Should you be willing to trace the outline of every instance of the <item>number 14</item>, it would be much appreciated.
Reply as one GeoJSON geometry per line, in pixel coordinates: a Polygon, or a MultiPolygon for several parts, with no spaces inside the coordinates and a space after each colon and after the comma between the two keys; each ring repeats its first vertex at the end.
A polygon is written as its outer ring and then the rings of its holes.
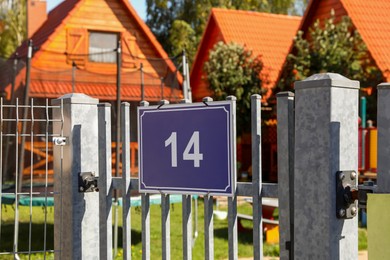
{"type": "MultiPolygon", "coordinates": [[[[194,164],[196,168],[200,167],[200,161],[203,160],[203,155],[199,150],[199,131],[194,131],[183,153],[183,160],[193,160],[194,164]],[[190,153],[192,146],[193,148],[193,153],[190,153]]],[[[171,146],[171,167],[177,167],[177,132],[172,132],[168,139],[165,140],[165,147],[170,146],[171,146]]]]}

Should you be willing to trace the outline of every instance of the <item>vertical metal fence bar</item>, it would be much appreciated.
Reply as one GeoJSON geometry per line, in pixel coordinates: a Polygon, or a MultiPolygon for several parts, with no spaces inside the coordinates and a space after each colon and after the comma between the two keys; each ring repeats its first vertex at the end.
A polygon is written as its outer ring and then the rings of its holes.
{"type": "Polygon", "coordinates": [[[34,152],[33,154],[34,140],[34,107],[34,101],[35,100],[31,99],[30,109],[31,115],[30,144],[30,194],[29,213],[30,217],[29,228],[29,246],[28,244],[29,259],[31,259],[31,255],[32,229],[32,220],[33,222],[32,213],[32,204],[33,184],[33,158],[34,152]]]}
{"type": "Polygon", "coordinates": [[[194,247],[196,240],[198,236],[198,201],[197,197],[198,196],[194,197],[194,236],[192,242],[192,247],[194,247]]]}
{"type": "Polygon", "coordinates": [[[186,66],[187,82],[187,93],[188,99],[190,102],[191,104],[192,102],[192,95],[190,83],[190,73],[188,61],[186,61],[186,66]]]}
{"type": "Polygon", "coordinates": [[[183,240],[183,259],[186,260],[191,260],[192,258],[192,210],[191,195],[182,195],[182,218],[183,240]]]}
{"type": "MultiPolygon", "coordinates": [[[[20,164],[16,163],[15,176],[15,204],[14,225],[13,251],[14,255],[16,255],[18,250],[18,243],[19,223],[19,202],[18,204],[19,198],[18,194],[19,180],[19,165],[20,164]]],[[[19,162],[19,151],[18,147],[19,143],[19,103],[17,98],[16,101],[16,117],[15,138],[15,158],[16,162],[19,162]]]]}
{"type": "Polygon", "coordinates": [[[150,195],[148,194],[142,194],[141,196],[142,210],[142,259],[145,260],[149,260],[150,258],[150,195]]]}
{"type": "Polygon", "coordinates": [[[144,80],[144,76],[143,63],[141,63],[140,66],[141,83],[141,101],[145,101],[145,91],[144,80]]]}
{"type": "Polygon", "coordinates": [[[170,195],[168,194],[162,194],[161,197],[161,201],[162,229],[162,259],[164,260],[168,260],[171,258],[170,249],[170,199],[170,195]]]}
{"type": "Polygon", "coordinates": [[[252,177],[253,199],[253,251],[254,259],[262,259],[263,255],[263,242],[262,219],[262,207],[261,188],[262,184],[261,161],[261,95],[251,95],[251,117],[252,153],[252,171],[253,169],[252,177]]]}
{"type": "MultiPolygon", "coordinates": [[[[121,127],[121,70],[121,62],[122,62],[121,58],[122,52],[121,41],[119,40],[117,44],[116,55],[116,113],[116,142],[115,165],[115,176],[118,178],[120,169],[120,149],[121,127]]],[[[118,208],[119,210],[118,195],[118,190],[114,189],[114,196],[115,199],[114,204],[114,256],[118,255],[117,254],[118,244],[118,219],[119,215],[118,208]]]]}
{"type": "Polygon", "coordinates": [[[294,178],[293,174],[294,168],[294,135],[295,131],[294,120],[294,93],[290,92],[282,92],[277,94],[277,117],[278,123],[277,127],[278,153],[278,187],[279,209],[279,221],[280,239],[279,243],[280,247],[280,259],[285,260],[290,259],[290,260],[294,259],[293,249],[294,227],[294,178]]]}
{"type": "MultiPolygon", "coordinates": [[[[229,255],[229,259],[234,260],[238,259],[238,241],[237,218],[237,189],[236,189],[233,196],[228,198],[228,235],[229,255]]],[[[236,96],[227,96],[227,100],[233,101],[232,111],[233,115],[233,129],[232,138],[236,138],[236,96]]],[[[234,165],[233,170],[236,170],[236,149],[234,146],[233,151],[233,161],[234,165]]]]}
{"type": "Polygon", "coordinates": [[[390,104],[390,83],[382,83],[378,85],[378,107],[377,111],[378,115],[377,122],[378,120],[378,155],[377,170],[378,174],[377,177],[378,193],[390,193],[390,164],[389,155],[390,133],[390,122],[389,118],[390,104]]]}
{"type": "MultiPolygon", "coordinates": [[[[62,145],[57,150],[57,160],[53,161],[57,164],[53,164],[54,182],[53,191],[54,201],[57,196],[59,202],[63,200],[63,193],[62,186],[60,185],[55,186],[55,181],[57,177],[58,181],[63,179],[64,161],[64,150],[62,145]],[[56,168],[59,173],[55,172],[56,168]]],[[[57,212],[57,216],[60,216],[59,224],[59,228],[54,221],[54,246],[55,256],[61,254],[63,237],[62,226],[63,228],[63,206],[61,202],[60,205],[55,206],[54,211],[55,217],[57,212]],[[56,232],[60,233],[56,240],[56,232]]],[[[60,132],[60,136],[64,138],[64,126],[65,122],[64,111],[64,103],[62,98],[60,101],[60,110],[54,110],[52,113],[53,118],[56,119],[61,118],[61,124],[59,125],[53,126],[53,132],[60,132]]],[[[54,158],[56,151],[53,146],[53,158],[54,158]]]]}
{"type": "Polygon", "coordinates": [[[228,200],[228,233],[229,255],[229,260],[237,260],[238,258],[238,245],[237,247],[238,241],[237,220],[237,195],[232,196],[234,197],[229,197],[228,200]]]}
{"type": "MultiPolygon", "coordinates": [[[[2,198],[3,178],[3,170],[4,172],[3,165],[3,137],[4,119],[4,111],[3,98],[0,98],[0,240],[1,242],[2,226],[2,198]]],[[[8,143],[6,140],[6,148],[8,148],[8,143]]]]}
{"type": "Polygon", "coordinates": [[[46,259],[47,243],[47,229],[48,209],[47,211],[48,203],[48,198],[49,188],[48,190],[49,182],[48,178],[49,162],[49,151],[49,140],[50,120],[49,101],[50,100],[46,99],[45,106],[46,121],[45,130],[45,180],[44,189],[45,195],[44,216],[45,221],[44,226],[44,259],[46,259]]]}
{"type": "Polygon", "coordinates": [[[33,50],[33,43],[31,39],[28,42],[28,51],[26,59],[27,59],[26,64],[26,81],[24,91],[24,106],[22,120],[21,140],[20,147],[20,155],[21,153],[19,164],[19,181],[18,186],[19,184],[19,190],[21,190],[22,186],[22,181],[24,166],[25,144],[25,136],[27,123],[25,120],[27,119],[28,113],[29,97],[29,93],[31,78],[30,76],[31,72],[31,62],[33,50]]]}
{"type": "Polygon", "coordinates": [[[205,254],[205,258],[206,260],[210,260],[214,259],[214,239],[213,212],[213,196],[205,195],[204,198],[204,232],[205,254]]]}
{"type": "Polygon", "coordinates": [[[123,242],[123,259],[131,259],[131,211],[130,188],[130,171],[131,169],[130,154],[130,103],[122,103],[121,108],[121,129],[122,151],[122,206],[122,214],[123,242]]]}
{"type": "Polygon", "coordinates": [[[188,89],[187,72],[186,65],[187,67],[186,59],[186,55],[184,50],[183,49],[182,56],[182,64],[183,82],[183,96],[185,100],[188,100],[188,89]]]}
{"type": "Polygon", "coordinates": [[[111,105],[108,103],[98,104],[98,124],[99,146],[99,183],[100,219],[100,259],[107,260],[112,260],[112,185],[112,163],[111,158],[112,154],[111,149],[111,105]]]}
{"type": "Polygon", "coordinates": [[[164,98],[164,79],[162,76],[160,79],[161,82],[160,83],[161,99],[162,101],[164,98]]]}

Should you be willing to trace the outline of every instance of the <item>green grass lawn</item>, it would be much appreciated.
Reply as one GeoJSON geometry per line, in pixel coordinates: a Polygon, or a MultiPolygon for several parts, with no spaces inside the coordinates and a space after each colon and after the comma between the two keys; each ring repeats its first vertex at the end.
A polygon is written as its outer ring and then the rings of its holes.
{"type": "MultiPolygon", "coordinates": [[[[46,228],[47,249],[53,249],[53,238],[54,228],[53,224],[54,216],[54,208],[50,207],[47,211],[47,224],[44,226],[45,212],[44,208],[34,207],[32,214],[31,237],[31,250],[43,250],[44,231],[46,228]]],[[[182,259],[182,235],[181,212],[181,203],[171,204],[171,259],[182,259]]],[[[2,214],[0,252],[12,251],[14,227],[14,207],[9,205],[5,206],[3,204],[2,214]]],[[[161,259],[161,207],[158,205],[152,205],[150,218],[151,222],[151,236],[150,240],[151,255],[151,259],[161,259]]],[[[221,220],[214,218],[214,245],[215,259],[228,259],[228,228],[227,219],[221,220]]],[[[141,207],[133,207],[131,219],[132,235],[132,259],[141,259],[142,254],[141,233],[141,207]]],[[[198,213],[198,236],[195,242],[193,250],[193,259],[204,259],[204,224],[203,219],[204,215],[203,200],[199,200],[198,213]]],[[[28,207],[19,207],[20,211],[20,220],[19,251],[28,250],[30,226],[30,213],[28,207]]],[[[252,242],[252,234],[249,229],[248,232],[239,232],[238,239],[238,247],[239,257],[250,257],[253,255],[252,242]]],[[[359,229],[359,250],[367,248],[367,235],[365,229],[359,229]]],[[[277,245],[270,245],[264,244],[264,254],[271,256],[278,255],[279,249],[277,245]]],[[[237,207],[240,213],[252,214],[252,207],[248,204],[244,204],[237,207]]],[[[250,229],[252,224],[250,221],[243,221],[244,227],[250,229]]],[[[44,254],[36,254],[31,259],[42,259],[44,254]]],[[[13,259],[13,256],[0,255],[0,259],[13,259]]],[[[122,250],[120,248],[116,259],[122,259],[122,250]]],[[[47,259],[54,259],[53,254],[48,254],[47,259]]],[[[119,248],[122,247],[121,240],[121,234],[119,237],[119,248]]],[[[24,259],[28,259],[28,256],[20,256],[24,259]]],[[[121,216],[121,208],[119,208],[119,216],[121,216]]],[[[221,211],[227,208],[219,207],[221,211]]],[[[121,219],[118,224],[121,226],[121,219]]]]}

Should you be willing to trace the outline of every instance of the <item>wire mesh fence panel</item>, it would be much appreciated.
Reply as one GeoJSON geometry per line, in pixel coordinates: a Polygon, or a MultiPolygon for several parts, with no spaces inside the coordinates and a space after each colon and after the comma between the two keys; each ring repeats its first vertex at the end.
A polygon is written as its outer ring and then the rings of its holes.
{"type": "Polygon", "coordinates": [[[1,98],[0,105],[0,187],[0,255],[12,255],[16,258],[25,254],[30,258],[32,254],[39,254],[38,258],[45,259],[47,255],[54,253],[53,232],[54,215],[53,188],[53,138],[61,136],[61,133],[53,133],[53,124],[62,124],[63,119],[53,119],[53,110],[62,110],[62,106],[51,106],[48,99],[30,99],[29,105],[16,98],[14,103],[7,103],[1,98]]]}

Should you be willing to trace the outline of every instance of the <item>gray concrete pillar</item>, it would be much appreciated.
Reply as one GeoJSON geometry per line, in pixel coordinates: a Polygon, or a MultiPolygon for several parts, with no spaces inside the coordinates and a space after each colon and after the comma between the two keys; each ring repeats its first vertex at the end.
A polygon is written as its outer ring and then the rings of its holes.
{"type": "Polygon", "coordinates": [[[377,86],[378,92],[377,122],[378,132],[378,145],[377,149],[378,154],[377,163],[377,185],[378,193],[390,193],[390,162],[389,158],[390,152],[390,83],[382,83],[377,86]]]}
{"type": "Polygon", "coordinates": [[[293,201],[294,193],[294,133],[294,94],[291,92],[282,92],[277,94],[277,132],[278,166],[278,188],[279,210],[279,230],[280,236],[279,240],[280,250],[280,259],[282,260],[293,259],[293,239],[294,223],[293,219],[294,199],[293,201]]]}
{"type": "Polygon", "coordinates": [[[53,116],[55,119],[63,118],[65,123],[61,124],[56,123],[53,127],[55,133],[62,132],[63,136],[67,138],[66,145],[62,146],[54,146],[54,187],[55,219],[54,230],[55,250],[59,250],[55,255],[55,259],[99,259],[99,192],[80,192],[79,181],[80,173],[92,173],[97,177],[99,176],[98,143],[98,110],[97,108],[98,100],[87,96],[83,94],[74,93],[65,95],[60,98],[52,101],[54,106],[63,103],[63,115],[59,109],[54,109],[53,116]]]}
{"type": "Polygon", "coordinates": [[[358,221],[357,217],[350,219],[339,219],[336,215],[336,175],[338,170],[357,170],[358,166],[358,98],[359,82],[350,80],[338,74],[330,73],[313,75],[305,80],[295,83],[295,150],[294,183],[295,187],[294,196],[294,245],[295,259],[358,259],[358,221]]]}

